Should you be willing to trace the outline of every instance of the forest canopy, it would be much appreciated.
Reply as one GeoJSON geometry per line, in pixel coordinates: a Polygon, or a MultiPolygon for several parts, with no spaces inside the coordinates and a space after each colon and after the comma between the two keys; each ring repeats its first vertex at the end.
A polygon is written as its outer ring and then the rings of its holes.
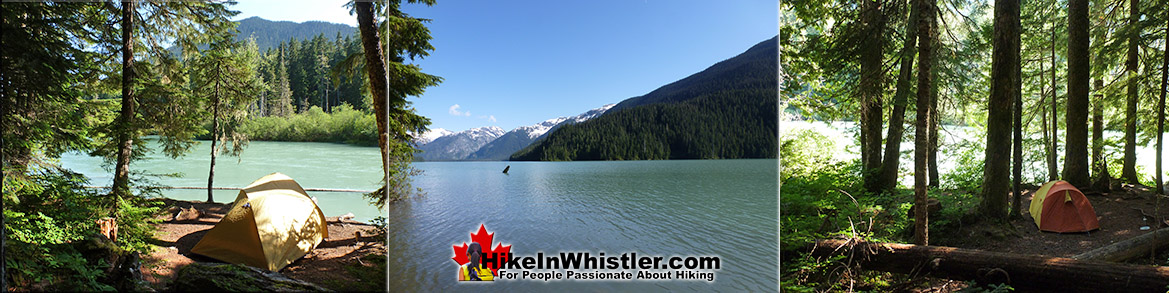
{"type": "MultiPolygon", "coordinates": [[[[399,11],[400,3],[348,3],[361,28],[342,26],[331,34],[317,33],[310,38],[279,40],[263,39],[263,51],[252,34],[240,39],[232,1],[143,1],[93,2],[3,2],[0,9],[0,96],[4,223],[2,234],[5,261],[0,263],[1,291],[147,291],[141,280],[122,282],[124,275],[138,273],[138,255],[159,247],[153,232],[162,215],[159,186],[152,179],[169,174],[151,174],[129,167],[155,151],[176,158],[188,155],[201,138],[210,139],[212,148],[207,203],[215,202],[211,195],[216,154],[238,155],[250,138],[302,141],[333,141],[380,146],[386,187],[365,195],[371,205],[383,206],[410,192],[411,136],[425,131],[430,119],[417,114],[407,99],[442,81],[409,61],[422,58],[433,50],[425,21],[399,11]],[[59,158],[70,151],[104,158],[113,182],[95,182],[60,165],[59,158]]],[[[435,1],[408,1],[432,6],[435,1]]]]}
{"type": "Polygon", "coordinates": [[[1169,7],[1164,1],[1143,0],[1084,1],[1080,0],[999,1],[935,0],[838,0],[830,1],[785,1],[781,4],[779,36],[780,45],[781,169],[781,245],[785,259],[797,259],[780,265],[786,290],[840,289],[848,282],[889,283],[887,277],[833,273],[834,261],[798,257],[808,242],[841,234],[867,240],[912,243],[919,245],[965,243],[954,229],[972,224],[1006,227],[1013,221],[1022,221],[1029,193],[1047,181],[1064,180],[1088,194],[1122,193],[1121,186],[1146,186],[1158,194],[1162,189],[1161,148],[1164,119],[1166,42],[1169,7]],[[827,139],[832,143],[809,143],[800,141],[827,139]]]}

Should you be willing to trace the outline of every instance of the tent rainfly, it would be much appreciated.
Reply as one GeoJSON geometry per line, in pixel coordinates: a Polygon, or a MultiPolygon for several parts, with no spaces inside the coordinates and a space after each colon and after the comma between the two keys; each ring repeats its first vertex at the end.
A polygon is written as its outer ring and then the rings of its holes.
{"type": "Polygon", "coordinates": [[[1085,232],[1095,230],[1100,228],[1094,208],[1082,192],[1066,181],[1051,181],[1046,183],[1039,189],[1035,193],[1030,204],[1029,211],[1040,230],[1045,231],[1064,233],[1071,232],[1085,232]]]}
{"type": "Polygon", "coordinates": [[[315,248],[322,240],[328,237],[327,225],[323,213],[301,186],[288,176],[280,173],[273,173],[257,180],[240,191],[232,207],[218,224],[217,224],[192,248],[192,252],[230,263],[237,263],[274,271],[278,271],[315,248]]]}

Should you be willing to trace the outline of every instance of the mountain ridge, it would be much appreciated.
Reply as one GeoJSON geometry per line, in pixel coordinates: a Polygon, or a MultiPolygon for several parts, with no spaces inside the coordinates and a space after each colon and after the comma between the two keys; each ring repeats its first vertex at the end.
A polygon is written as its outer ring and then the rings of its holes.
{"type": "Polygon", "coordinates": [[[468,156],[466,160],[485,160],[498,161],[507,160],[514,153],[538,140],[557,128],[569,124],[580,123],[604,114],[617,104],[608,104],[598,108],[595,108],[578,115],[548,119],[536,124],[517,127],[483,146],[478,150],[468,156]]]}
{"type": "Polygon", "coordinates": [[[564,125],[586,121],[602,114],[617,104],[608,104],[573,116],[564,116],[545,120],[536,124],[520,126],[506,132],[502,132],[486,143],[470,143],[475,140],[463,134],[473,130],[490,128],[502,131],[500,127],[490,126],[481,127],[459,132],[454,132],[441,128],[432,129],[420,135],[415,140],[416,147],[424,153],[415,156],[426,161],[500,161],[505,160],[513,153],[527,146],[543,137],[552,130],[564,125]]]}
{"type": "Polygon", "coordinates": [[[778,119],[778,36],[757,43],[736,56],[719,62],[701,71],[658,88],[644,95],[624,100],[599,117],[580,123],[561,127],[538,141],[513,154],[509,159],[520,161],[689,159],[772,158],[778,157],[777,123],[778,119]]]}
{"type": "MultiPolygon", "coordinates": [[[[486,126],[466,130],[443,136],[437,137],[427,143],[421,144],[416,147],[420,152],[415,155],[418,158],[425,161],[454,161],[461,160],[488,143],[503,135],[506,131],[499,127],[495,126],[486,126]]],[[[422,137],[428,136],[429,132],[423,134],[422,137]]]]}
{"type": "Polygon", "coordinates": [[[238,32],[235,36],[236,40],[245,40],[251,37],[255,37],[259,51],[263,52],[270,48],[274,48],[281,43],[285,43],[294,38],[298,40],[310,39],[322,34],[327,38],[333,38],[339,33],[343,37],[353,37],[357,32],[357,28],[349,25],[320,21],[310,21],[300,22],[268,20],[257,16],[247,18],[236,21],[238,32]]]}

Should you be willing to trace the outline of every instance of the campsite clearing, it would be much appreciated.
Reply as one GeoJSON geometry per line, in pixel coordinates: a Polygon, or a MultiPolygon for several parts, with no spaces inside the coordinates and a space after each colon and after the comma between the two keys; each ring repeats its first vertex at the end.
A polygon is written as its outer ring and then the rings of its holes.
{"type": "MultiPolygon", "coordinates": [[[[1150,197],[1129,195],[1123,192],[1114,192],[1103,195],[1090,195],[1086,197],[1091,203],[1099,220],[1100,229],[1084,233],[1066,233],[1040,232],[1026,208],[1022,218],[1010,221],[1011,225],[1019,232],[1019,236],[1008,235],[998,238],[988,234],[986,229],[976,226],[967,226],[960,229],[958,234],[966,239],[955,243],[936,243],[943,245],[992,251],[1043,255],[1057,257],[1070,257],[1097,248],[1105,246],[1147,233],[1159,228],[1151,219],[1146,222],[1142,214],[1153,215],[1155,208],[1155,200],[1150,197]],[[1141,230],[1141,226],[1150,226],[1149,230],[1141,230]]],[[[1169,219],[1169,200],[1162,200],[1159,217],[1169,219]]],[[[1024,207],[1029,205],[1033,189],[1024,192],[1024,207]]]]}
{"type": "MultiPolygon", "coordinates": [[[[280,271],[283,275],[296,279],[309,282],[335,290],[342,290],[353,284],[384,284],[384,279],[366,280],[354,274],[345,267],[356,266],[373,266],[374,264],[362,259],[371,254],[385,254],[385,246],[372,238],[375,228],[371,225],[350,220],[340,220],[335,217],[327,217],[329,236],[314,249],[302,258],[295,261],[280,271]]],[[[176,207],[188,208],[193,207],[205,213],[200,219],[194,220],[170,222],[165,220],[157,224],[156,243],[159,247],[151,254],[143,257],[143,277],[154,289],[163,289],[171,282],[178,269],[197,261],[216,261],[189,252],[195,245],[226,213],[231,208],[230,203],[209,203],[162,199],[165,208],[176,207]]]]}
{"type": "MultiPolygon", "coordinates": [[[[1086,197],[1091,203],[1099,219],[1100,229],[1085,233],[1057,233],[1040,231],[1028,211],[1024,208],[1023,217],[1010,220],[1010,225],[1017,231],[1019,235],[1003,234],[1002,230],[981,224],[966,225],[959,229],[957,234],[942,241],[930,244],[1026,255],[1038,255],[1054,257],[1071,257],[1098,248],[1103,247],[1154,231],[1159,227],[1152,220],[1146,221],[1146,216],[1153,216],[1156,205],[1155,199],[1149,195],[1137,196],[1121,191],[1103,194],[1089,193],[1086,197]],[[1141,226],[1150,226],[1149,230],[1141,230],[1141,226]]],[[[915,292],[955,292],[968,286],[967,282],[932,278],[923,283],[927,286],[908,290],[915,292]]],[[[1162,219],[1169,218],[1169,200],[1162,199],[1160,211],[1156,216],[1162,219]]],[[[1023,207],[1028,206],[1035,189],[1024,190],[1023,207]]],[[[1165,265],[1167,252],[1160,250],[1157,265],[1165,265]]],[[[1151,264],[1150,258],[1146,256],[1129,262],[1139,264],[1151,264]]]]}

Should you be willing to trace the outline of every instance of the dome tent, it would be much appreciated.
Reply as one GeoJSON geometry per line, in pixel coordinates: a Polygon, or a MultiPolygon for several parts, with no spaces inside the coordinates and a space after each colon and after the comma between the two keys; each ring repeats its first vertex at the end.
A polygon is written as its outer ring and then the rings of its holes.
{"type": "Polygon", "coordinates": [[[192,252],[230,263],[237,263],[274,271],[278,271],[316,247],[322,240],[328,237],[327,225],[323,213],[298,183],[286,175],[279,173],[273,173],[257,180],[240,191],[232,207],[216,225],[192,248],[192,252]]]}
{"type": "Polygon", "coordinates": [[[1034,193],[1029,210],[1036,224],[1041,231],[1046,231],[1063,233],[1070,232],[1085,232],[1095,230],[1100,228],[1094,208],[1082,192],[1066,181],[1052,181],[1046,183],[1034,193]]]}

